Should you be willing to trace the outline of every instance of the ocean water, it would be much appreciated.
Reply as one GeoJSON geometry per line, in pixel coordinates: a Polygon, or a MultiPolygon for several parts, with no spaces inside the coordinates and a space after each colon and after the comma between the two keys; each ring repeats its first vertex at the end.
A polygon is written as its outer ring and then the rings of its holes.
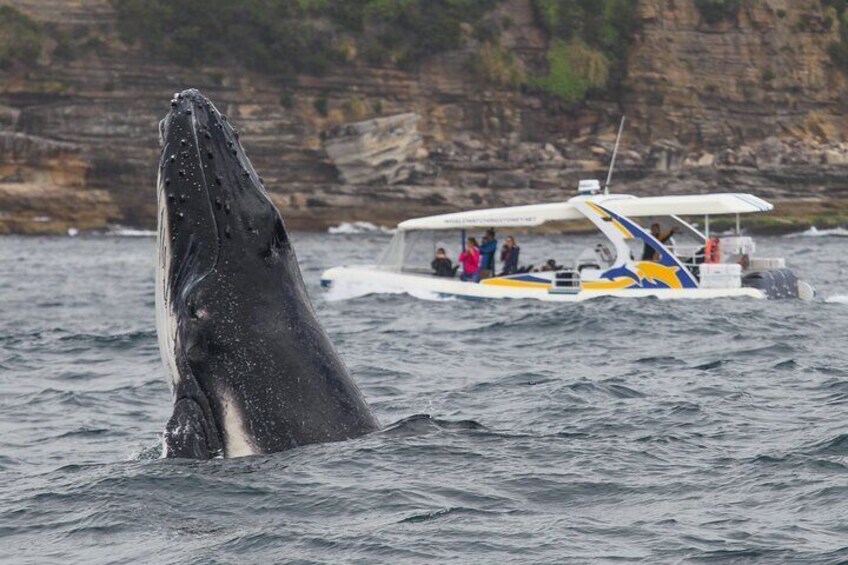
{"type": "Polygon", "coordinates": [[[705,302],[603,299],[575,305],[511,302],[426,301],[398,294],[329,301],[317,285],[325,267],[371,260],[387,235],[294,234],[295,245],[319,315],[386,429],[361,439],[236,460],[178,461],[159,459],[159,435],[170,413],[170,395],[157,349],[153,299],[154,240],[142,237],[0,238],[0,562],[5,563],[759,563],[848,563],[848,240],[836,237],[760,238],[763,255],[783,255],[820,289],[815,303],[724,300],[705,302]]]}

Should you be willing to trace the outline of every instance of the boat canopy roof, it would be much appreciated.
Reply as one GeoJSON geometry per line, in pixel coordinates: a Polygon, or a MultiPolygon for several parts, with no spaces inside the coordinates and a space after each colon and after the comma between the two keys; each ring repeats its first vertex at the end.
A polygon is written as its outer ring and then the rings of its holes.
{"type": "Polygon", "coordinates": [[[548,222],[579,220],[585,218],[574,205],[578,202],[588,201],[603,206],[616,213],[628,217],[685,216],[739,214],[766,212],[773,209],[773,205],[755,196],[744,193],[721,193],[715,194],[648,197],[637,197],[630,195],[605,195],[579,196],[564,202],[476,210],[411,219],[400,223],[397,228],[402,231],[419,230],[439,230],[498,227],[534,227],[548,222]]]}

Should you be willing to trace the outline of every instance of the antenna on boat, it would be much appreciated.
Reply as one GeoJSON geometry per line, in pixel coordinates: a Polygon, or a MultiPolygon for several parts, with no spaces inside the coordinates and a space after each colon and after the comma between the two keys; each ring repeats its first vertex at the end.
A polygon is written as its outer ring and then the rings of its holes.
{"type": "Polygon", "coordinates": [[[618,132],[610,165],[604,189],[604,194],[609,194],[609,190],[613,173],[620,141],[625,123],[625,116],[623,115],[621,119],[620,126],[618,132]]]}

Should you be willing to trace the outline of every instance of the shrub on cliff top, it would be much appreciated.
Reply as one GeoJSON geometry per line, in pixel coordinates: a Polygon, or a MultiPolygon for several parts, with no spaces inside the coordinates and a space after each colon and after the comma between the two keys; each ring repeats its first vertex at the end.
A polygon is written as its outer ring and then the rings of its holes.
{"type": "Polygon", "coordinates": [[[471,57],[470,62],[471,71],[477,74],[479,78],[487,83],[503,87],[517,88],[526,82],[526,76],[523,69],[512,55],[506,52],[498,45],[486,41],[478,51],[471,57]]]}
{"type": "Polygon", "coordinates": [[[712,25],[724,20],[734,21],[738,18],[738,14],[741,7],[742,0],[695,0],[695,5],[706,22],[712,25]]]}
{"type": "Polygon", "coordinates": [[[588,46],[581,39],[574,39],[567,44],[558,40],[548,49],[547,57],[549,69],[547,76],[532,78],[529,82],[530,86],[556,97],[569,105],[582,101],[590,90],[600,90],[606,87],[609,76],[609,68],[607,59],[602,53],[588,46]]]}
{"type": "Polygon", "coordinates": [[[20,11],[10,6],[0,6],[0,69],[7,69],[16,63],[31,65],[36,63],[41,53],[44,37],[44,33],[42,27],[20,11]]]}
{"type": "Polygon", "coordinates": [[[638,0],[533,0],[534,13],[537,21],[548,33],[551,38],[547,56],[549,67],[548,75],[531,79],[529,84],[559,98],[568,104],[573,104],[583,99],[590,90],[618,89],[625,77],[627,54],[633,37],[635,25],[634,13],[638,0]]]}
{"type": "Polygon", "coordinates": [[[248,2],[233,2],[229,0],[112,0],[117,12],[119,29],[126,42],[138,42],[147,50],[183,64],[197,65],[214,60],[290,77],[298,73],[321,74],[331,64],[348,62],[336,47],[340,36],[356,38],[358,53],[386,54],[378,59],[412,65],[425,56],[458,47],[461,41],[461,23],[475,23],[501,0],[268,0],[248,2]]]}
{"type": "Polygon", "coordinates": [[[833,63],[844,72],[848,72],[848,9],[848,0],[821,0],[822,5],[826,8],[831,8],[835,10],[839,24],[839,40],[831,43],[828,48],[828,52],[833,63]]]}

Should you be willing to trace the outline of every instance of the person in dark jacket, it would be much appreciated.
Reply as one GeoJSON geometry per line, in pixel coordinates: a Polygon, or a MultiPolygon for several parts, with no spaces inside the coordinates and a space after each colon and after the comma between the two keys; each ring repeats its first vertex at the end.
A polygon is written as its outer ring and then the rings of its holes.
{"type": "Polygon", "coordinates": [[[520,249],[517,245],[513,237],[509,236],[506,240],[506,244],[503,246],[501,254],[501,260],[503,263],[503,268],[500,274],[502,276],[517,273],[520,249]]]}
{"type": "Polygon", "coordinates": [[[548,259],[545,264],[540,267],[539,271],[543,272],[558,271],[563,270],[563,265],[558,265],[554,259],[548,259]]]}
{"type": "Polygon", "coordinates": [[[480,278],[487,278],[493,275],[495,271],[495,255],[498,249],[498,243],[496,238],[494,229],[489,229],[486,232],[479,247],[479,251],[481,255],[480,278]]]}
{"type": "Polygon", "coordinates": [[[453,278],[457,269],[457,268],[453,266],[452,261],[448,258],[444,249],[442,248],[437,249],[435,258],[431,264],[435,276],[453,278]]]}
{"type": "MultiPolygon", "coordinates": [[[[651,225],[650,231],[652,236],[660,242],[664,244],[671,239],[672,236],[680,231],[678,227],[674,227],[670,230],[662,234],[662,229],[660,223],[655,223],[651,225]]],[[[659,261],[659,255],[652,246],[645,242],[642,257],[642,261],[659,261]]]]}

